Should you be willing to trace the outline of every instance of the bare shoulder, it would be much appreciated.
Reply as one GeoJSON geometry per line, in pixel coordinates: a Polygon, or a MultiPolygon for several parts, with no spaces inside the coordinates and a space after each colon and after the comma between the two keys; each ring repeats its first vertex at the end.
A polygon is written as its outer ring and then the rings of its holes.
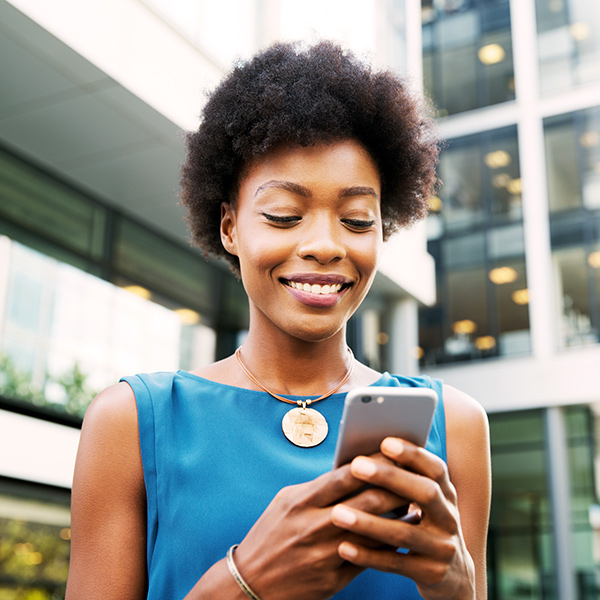
{"type": "Polygon", "coordinates": [[[88,428],[93,427],[97,427],[110,424],[110,426],[131,424],[132,419],[137,420],[137,413],[134,394],[130,386],[124,382],[120,382],[109,387],[100,392],[92,401],[86,412],[83,426],[88,428]]]}
{"type": "Polygon", "coordinates": [[[455,482],[463,477],[467,478],[475,473],[483,474],[489,470],[489,428],[487,415],[480,403],[467,394],[449,385],[444,385],[443,392],[446,421],[447,453],[449,470],[452,478],[455,482]]]}
{"type": "Polygon", "coordinates": [[[139,439],[135,398],[132,389],[125,383],[119,383],[104,390],[92,402],[85,416],[77,457],[73,482],[71,559],[67,591],[67,600],[110,598],[131,600],[145,597],[145,489],[139,439]]]}
{"type": "MultiPolygon", "coordinates": [[[[105,389],[96,396],[87,410],[83,424],[74,483],[77,484],[79,477],[91,467],[94,474],[102,473],[106,475],[109,471],[118,470],[121,475],[129,478],[129,484],[135,482],[135,486],[139,487],[143,479],[140,453],[136,403],[133,391],[127,383],[119,383],[105,389]]],[[[88,483],[93,478],[88,471],[84,476],[88,483]]]]}
{"type": "Polygon", "coordinates": [[[446,418],[446,426],[448,435],[453,437],[458,434],[467,433],[482,433],[487,431],[488,427],[488,420],[486,412],[480,403],[472,397],[465,393],[449,385],[444,384],[443,391],[444,406],[446,418]]]}

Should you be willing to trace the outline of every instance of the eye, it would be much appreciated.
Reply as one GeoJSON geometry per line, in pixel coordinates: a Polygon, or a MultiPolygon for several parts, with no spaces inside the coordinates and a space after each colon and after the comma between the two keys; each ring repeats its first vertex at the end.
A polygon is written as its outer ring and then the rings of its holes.
{"type": "Polygon", "coordinates": [[[295,215],[275,215],[263,212],[261,213],[265,218],[266,220],[276,224],[283,225],[293,225],[300,221],[302,217],[295,215]]]}
{"type": "Polygon", "coordinates": [[[359,231],[364,230],[371,228],[374,224],[375,220],[350,219],[342,219],[342,223],[343,223],[351,229],[359,231]]]}

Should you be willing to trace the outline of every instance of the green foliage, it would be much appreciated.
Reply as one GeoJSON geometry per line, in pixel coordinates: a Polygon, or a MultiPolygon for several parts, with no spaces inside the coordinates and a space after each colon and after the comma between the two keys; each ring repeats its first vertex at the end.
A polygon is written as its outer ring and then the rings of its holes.
{"type": "Polygon", "coordinates": [[[10,357],[3,354],[0,358],[0,393],[7,398],[25,400],[38,404],[45,404],[44,392],[32,383],[30,374],[26,371],[18,369],[14,364],[10,357]]]}
{"type": "Polygon", "coordinates": [[[65,584],[67,576],[70,546],[68,541],[70,530],[56,526],[0,518],[0,600],[55,600],[64,597],[65,584]]]}
{"type": "MultiPolygon", "coordinates": [[[[83,416],[87,407],[97,392],[90,388],[87,382],[88,375],[83,372],[77,362],[73,365],[72,369],[57,377],[47,374],[47,381],[57,384],[65,390],[65,403],[59,403],[48,400],[45,396],[44,391],[33,383],[29,372],[17,368],[9,356],[3,355],[0,358],[0,395],[10,399],[22,400],[49,407],[58,411],[83,416]]],[[[4,600],[1,595],[0,600],[4,600]]]]}

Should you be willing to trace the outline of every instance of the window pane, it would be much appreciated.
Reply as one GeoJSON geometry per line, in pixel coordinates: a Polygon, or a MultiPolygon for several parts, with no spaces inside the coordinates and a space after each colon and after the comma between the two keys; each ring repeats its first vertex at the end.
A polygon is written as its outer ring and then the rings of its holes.
{"type": "Polygon", "coordinates": [[[105,219],[105,209],[81,194],[12,156],[0,151],[0,217],[19,226],[55,241],[82,255],[95,259],[101,259],[103,251],[105,219]]]}
{"type": "Polygon", "coordinates": [[[543,92],[553,92],[569,88],[576,85],[600,80],[600,4],[595,0],[536,0],[536,6],[538,37],[538,50],[540,66],[541,87],[543,92]]]}
{"type": "Polygon", "coordinates": [[[441,2],[422,2],[423,42],[423,63],[426,88],[433,97],[441,116],[457,113],[514,99],[515,95],[510,24],[509,0],[491,0],[475,2],[442,0],[441,2]]]}
{"type": "Polygon", "coordinates": [[[554,600],[552,568],[553,559],[551,549],[552,533],[543,413],[537,410],[490,415],[490,424],[493,482],[491,515],[488,542],[488,553],[490,598],[509,599],[525,598],[539,600],[554,600]]]}
{"type": "MultiPolygon", "coordinates": [[[[563,346],[571,346],[598,342],[598,332],[593,326],[592,319],[597,320],[598,304],[592,307],[590,303],[590,293],[588,277],[588,261],[585,247],[578,246],[556,249],[552,252],[554,268],[554,275],[561,314],[559,325],[560,338],[563,346]]],[[[594,254],[590,261],[594,261],[594,254]]]]}

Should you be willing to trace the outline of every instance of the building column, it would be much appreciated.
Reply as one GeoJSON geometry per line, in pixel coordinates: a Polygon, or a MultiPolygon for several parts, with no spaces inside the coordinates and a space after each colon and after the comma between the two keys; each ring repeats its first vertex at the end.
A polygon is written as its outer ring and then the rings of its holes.
{"type": "Polygon", "coordinates": [[[557,313],[554,304],[550,233],[543,125],[539,104],[539,76],[535,6],[533,1],[510,0],[513,42],[513,55],[519,59],[514,61],[516,94],[518,114],[518,133],[520,164],[523,192],[523,214],[528,288],[530,301],[529,312],[533,355],[538,358],[546,358],[553,354],[557,346],[557,313]]]}
{"type": "Polygon", "coordinates": [[[417,375],[419,371],[418,360],[416,350],[418,346],[418,305],[416,300],[412,298],[404,298],[395,302],[390,311],[390,323],[389,330],[390,334],[388,355],[391,372],[409,376],[417,375]]]}
{"type": "Polygon", "coordinates": [[[553,542],[554,570],[556,578],[557,592],[556,597],[562,600],[576,600],[577,592],[573,560],[571,522],[571,490],[569,472],[567,438],[564,409],[560,407],[551,407],[546,409],[545,418],[546,449],[551,510],[553,529],[553,542]]]}

